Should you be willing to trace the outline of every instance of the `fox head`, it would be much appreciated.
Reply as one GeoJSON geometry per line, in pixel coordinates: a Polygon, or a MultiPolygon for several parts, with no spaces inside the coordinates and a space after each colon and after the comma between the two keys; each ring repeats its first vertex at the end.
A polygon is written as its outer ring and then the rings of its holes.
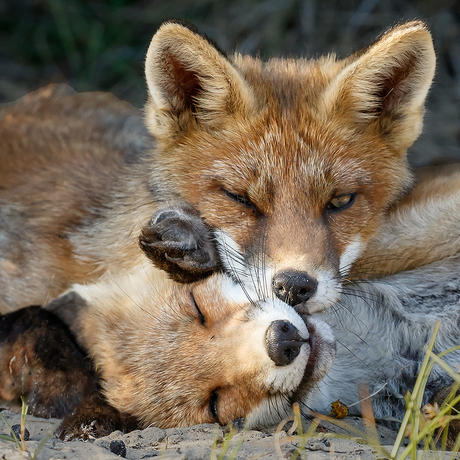
{"type": "Polygon", "coordinates": [[[277,299],[249,303],[242,288],[223,274],[217,274],[199,283],[179,284],[158,275],[154,268],[139,266],[135,272],[89,285],[74,285],[71,291],[48,306],[70,326],[79,341],[88,351],[101,377],[101,384],[107,401],[123,413],[133,415],[143,427],[153,425],[163,428],[218,422],[225,425],[238,418],[244,418],[249,426],[269,425],[289,414],[294,401],[301,403],[331,368],[335,355],[335,341],[328,325],[319,319],[297,314],[292,308],[277,299]]]}
{"type": "Polygon", "coordinates": [[[332,55],[315,60],[297,59],[272,59],[267,62],[238,54],[226,56],[193,28],[169,21],[153,37],[146,59],[146,75],[149,91],[149,101],[146,107],[146,123],[158,141],[154,164],[156,182],[193,205],[209,225],[215,228],[221,257],[227,271],[242,283],[264,289],[263,298],[271,291],[291,305],[304,304],[310,312],[319,311],[333,304],[339,296],[342,280],[378,229],[384,212],[412,183],[405,153],[421,132],[425,99],[434,74],[435,57],[430,33],[423,22],[409,22],[389,30],[369,47],[339,61],[332,55]]]}

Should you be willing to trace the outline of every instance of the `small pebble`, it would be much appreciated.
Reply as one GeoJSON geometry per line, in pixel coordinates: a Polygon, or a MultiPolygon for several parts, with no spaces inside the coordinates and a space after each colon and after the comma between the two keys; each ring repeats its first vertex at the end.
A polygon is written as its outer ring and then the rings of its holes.
{"type": "Polygon", "coordinates": [[[110,451],[115,454],[121,457],[125,458],[126,456],[126,447],[124,442],[120,440],[115,440],[110,443],[110,451]]]}
{"type": "MultiPolygon", "coordinates": [[[[11,427],[11,429],[15,435],[20,441],[21,439],[21,426],[20,424],[16,424],[11,427]]],[[[30,436],[30,434],[27,428],[25,428],[24,433],[24,440],[27,441],[29,440],[30,436]]]]}
{"type": "Polygon", "coordinates": [[[233,422],[233,426],[236,430],[241,431],[244,429],[245,421],[245,419],[241,417],[237,417],[233,422]]]}

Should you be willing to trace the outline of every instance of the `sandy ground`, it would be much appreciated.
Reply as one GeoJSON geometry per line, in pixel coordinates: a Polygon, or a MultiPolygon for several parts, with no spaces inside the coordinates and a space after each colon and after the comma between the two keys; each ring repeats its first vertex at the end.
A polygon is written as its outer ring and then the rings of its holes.
{"type": "MultiPolygon", "coordinates": [[[[290,458],[299,446],[299,439],[282,430],[277,438],[273,429],[265,431],[240,431],[229,440],[228,429],[211,424],[188,427],[164,430],[154,427],[125,434],[118,431],[106,437],[89,442],[74,441],[70,442],[63,442],[53,436],[46,442],[36,458],[40,460],[100,460],[120,458],[110,451],[110,442],[116,440],[122,440],[126,447],[126,459],[147,459],[151,458],[193,460],[209,459],[222,460],[233,458],[250,460],[290,458]]],[[[384,458],[370,446],[353,437],[352,431],[325,424],[323,431],[308,441],[303,458],[310,460],[366,460],[384,458]],[[350,437],[344,439],[336,438],[337,434],[343,434],[350,437]]],[[[27,416],[26,426],[30,433],[30,440],[26,443],[28,452],[20,452],[14,443],[0,440],[0,460],[16,460],[32,458],[41,440],[55,428],[59,421],[55,419],[43,419],[27,416]]],[[[389,452],[397,433],[385,427],[378,427],[380,442],[389,452]]],[[[20,423],[20,415],[5,410],[1,412],[11,425],[20,423]]],[[[360,418],[349,417],[344,420],[353,428],[364,429],[360,418]]],[[[423,458],[451,459],[451,452],[441,456],[424,456],[423,458]]],[[[0,433],[7,434],[8,430],[4,422],[0,420],[0,433]]]]}

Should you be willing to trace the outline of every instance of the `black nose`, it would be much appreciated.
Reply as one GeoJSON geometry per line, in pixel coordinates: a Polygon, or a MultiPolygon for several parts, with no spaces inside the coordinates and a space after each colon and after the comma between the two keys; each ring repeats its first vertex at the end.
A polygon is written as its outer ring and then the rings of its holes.
{"type": "Polygon", "coordinates": [[[301,337],[297,328],[289,322],[284,320],[276,320],[271,323],[266,332],[265,341],[267,352],[271,360],[278,366],[284,366],[290,364],[298,355],[302,346],[307,340],[301,337]]]}
{"type": "Polygon", "coordinates": [[[277,297],[281,300],[292,306],[305,302],[310,299],[315,292],[318,284],[317,280],[311,277],[304,272],[294,271],[285,271],[275,275],[272,281],[273,289],[277,297]]]}

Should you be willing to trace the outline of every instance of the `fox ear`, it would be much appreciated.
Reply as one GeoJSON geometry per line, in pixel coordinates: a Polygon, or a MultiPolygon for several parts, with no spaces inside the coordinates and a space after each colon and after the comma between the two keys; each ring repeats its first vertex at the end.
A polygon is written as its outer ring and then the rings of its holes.
{"type": "Polygon", "coordinates": [[[365,130],[375,133],[385,140],[390,147],[398,151],[405,151],[416,139],[422,130],[425,100],[434,75],[435,57],[431,36],[425,24],[419,21],[414,21],[395,27],[387,32],[368,48],[351,56],[326,91],[324,101],[328,112],[338,116],[344,122],[348,122],[365,130]]]}
{"type": "Polygon", "coordinates": [[[147,121],[153,133],[159,137],[175,135],[188,130],[197,123],[202,127],[216,128],[223,125],[229,117],[246,114],[252,111],[254,106],[254,97],[251,89],[228,59],[209,41],[200,35],[193,27],[174,22],[167,22],[161,26],[152,39],[146,58],[146,78],[150,95],[150,99],[147,109],[147,121]]]}

